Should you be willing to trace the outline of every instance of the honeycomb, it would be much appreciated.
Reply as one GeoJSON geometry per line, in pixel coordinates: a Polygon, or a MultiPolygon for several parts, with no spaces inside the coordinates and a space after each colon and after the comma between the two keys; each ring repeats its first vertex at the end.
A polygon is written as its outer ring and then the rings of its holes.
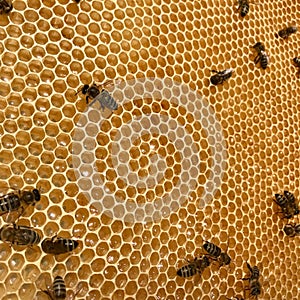
{"type": "MultiPolygon", "coordinates": [[[[4,243],[0,243],[0,299],[49,299],[41,291],[50,286],[54,277],[60,274],[66,281],[68,299],[169,299],[224,299],[243,295],[248,283],[240,280],[247,275],[246,261],[261,269],[262,294],[258,299],[299,299],[300,274],[297,267],[300,262],[300,238],[287,238],[282,230],[286,221],[280,218],[272,199],[274,194],[289,189],[299,200],[299,130],[300,108],[297,101],[300,89],[292,59],[298,55],[298,33],[285,40],[275,38],[275,33],[299,19],[300,3],[296,1],[260,1],[259,5],[250,4],[250,13],[243,19],[238,15],[236,2],[231,0],[182,1],[174,0],[119,0],[115,1],[83,0],[78,4],[67,0],[15,0],[10,15],[0,15],[1,78],[0,82],[1,188],[18,190],[36,188],[40,190],[43,199],[33,208],[28,208],[17,223],[37,228],[45,238],[55,235],[77,239],[81,243],[73,253],[57,256],[44,254],[39,246],[17,249],[4,243]],[[189,278],[178,278],[176,271],[190,260],[203,254],[202,244],[207,239],[227,251],[233,261],[229,266],[220,268],[214,263],[202,273],[189,278]],[[113,84],[106,86],[120,106],[117,111],[101,110],[98,103],[88,107],[80,90],[84,84],[104,83],[111,80],[113,84]],[[250,48],[258,41],[263,42],[270,57],[270,66],[265,70],[254,64],[255,52],[250,48]],[[234,76],[221,86],[210,86],[211,69],[222,70],[235,68],[234,76]]],[[[3,216],[1,226],[6,224],[3,216]]]]}

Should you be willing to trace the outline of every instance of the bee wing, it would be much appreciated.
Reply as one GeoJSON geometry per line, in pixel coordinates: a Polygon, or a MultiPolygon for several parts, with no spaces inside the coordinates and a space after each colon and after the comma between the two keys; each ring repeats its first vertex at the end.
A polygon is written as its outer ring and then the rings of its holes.
{"type": "MultiPolygon", "coordinates": [[[[21,215],[20,213],[20,209],[19,209],[15,211],[8,212],[5,218],[4,218],[6,223],[16,223],[20,217],[21,215]]],[[[5,212],[3,213],[0,214],[1,215],[3,215],[7,213],[5,212]]]]}
{"type": "Polygon", "coordinates": [[[105,87],[109,87],[108,88],[111,86],[118,85],[122,82],[122,79],[121,78],[117,78],[113,80],[109,80],[103,83],[94,83],[96,86],[102,89],[105,87]]]}
{"type": "Polygon", "coordinates": [[[114,108],[113,107],[113,103],[109,103],[112,102],[109,100],[113,99],[111,95],[110,95],[108,91],[104,90],[101,93],[101,104],[106,107],[110,109],[114,108]]]}
{"type": "Polygon", "coordinates": [[[28,245],[31,239],[29,228],[16,228],[14,232],[14,238],[18,245],[28,245]]]}

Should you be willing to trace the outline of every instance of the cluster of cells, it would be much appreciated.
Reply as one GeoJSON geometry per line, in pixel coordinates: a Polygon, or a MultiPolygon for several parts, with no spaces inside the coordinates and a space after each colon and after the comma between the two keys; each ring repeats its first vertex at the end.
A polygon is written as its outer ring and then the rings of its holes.
{"type": "Polygon", "coordinates": [[[297,102],[299,69],[297,26],[286,19],[296,20],[299,5],[289,0],[283,8],[282,3],[271,1],[256,3],[247,0],[221,1],[120,0],[116,1],[75,0],[0,0],[0,192],[1,225],[0,230],[0,299],[99,299],[103,300],[142,299],[222,299],[299,299],[299,225],[297,221],[299,190],[298,132],[299,106],[297,102]]]}

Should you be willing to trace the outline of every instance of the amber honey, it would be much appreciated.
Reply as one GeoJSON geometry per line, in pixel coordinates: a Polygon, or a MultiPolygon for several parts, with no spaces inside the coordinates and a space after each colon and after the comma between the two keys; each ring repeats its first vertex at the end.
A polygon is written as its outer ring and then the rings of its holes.
{"type": "Polygon", "coordinates": [[[81,0],[80,4],[67,0],[25,1],[15,0],[10,15],[0,15],[0,51],[1,55],[0,96],[0,178],[4,188],[22,189],[32,187],[40,189],[42,198],[35,208],[28,209],[19,221],[42,231],[44,239],[57,233],[63,237],[72,237],[80,241],[80,245],[73,254],[56,257],[43,253],[39,245],[20,251],[0,243],[0,295],[3,300],[48,299],[41,291],[51,284],[57,274],[65,279],[69,297],[88,300],[158,299],[211,300],[242,295],[247,283],[241,280],[247,273],[245,262],[258,265],[261,271],[262,291],[261,299],[298,299],[300,239],[286,237],[282,230],[286,221],[281,219],[272,200],[273,195],[287,189],[299,197],[298,125],[299,121],[299,80],[291,60],[299,54],[298,33],[285,40],[275,38],[275,33],[286,26],[296,24],[300,5],[294,2],[264,1],[258,5],[250,4],[250,12],[242,20],[233,1],[99,1],[81,0]],[[190,279],[177,277],[176,271],[190,259],[203,254],[202,244],[206,239],[229,251],[232,265],[219,269],[214,265],[190,279]],[[119,103],[119,109],[114,112],[88,109],[83,94],[74,95],[85,84],[100,83],[121,78],[121,85],[109,88],[119,103]],[[254,64],[255,53],[251,47],[258,41],[263,42],[270,57],[270,66],[264,71],[254,64]],[[235,68],[233,76],[221,86],[210,86],[211,69],[222,70],[235,68]]]}

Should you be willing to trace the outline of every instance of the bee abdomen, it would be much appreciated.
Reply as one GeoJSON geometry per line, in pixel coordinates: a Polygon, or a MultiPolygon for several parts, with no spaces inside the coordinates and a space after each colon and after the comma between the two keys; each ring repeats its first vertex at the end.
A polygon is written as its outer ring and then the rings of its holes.
{"type": "Polygon", "coordinates": [[[245,1],[242,5],[241,10],[241,14],[240,12],[241,17],[244,17],[248,14],[249,10],[249,4],[245,1]]]}
{"type": "Polygon", "coordinates": [[[78,242],[74,240],[68,239],[61,239],[60,242],[65,248],[67,252],[70,252],[76,249],[78,245],[78,242]]]}
{"type": "Polygon", "coordinates": [[[0,211],[3,212],[7,212],[16,210],[20,208],[21,207],[21,203],[20,198],[16,195],[9,195],[9,194],[7,195],[1,199],[0,200],[0,211]]]}
{"type": "Polygon", "coordinates": [[[177,271],[177,275],[181,277],[188,278],[186,277],[190,277],[196,274],[197,273],[197,269],[193,266],[191,265],[187,265],[182,267],[177,271]]]}
{"type": "Polygon", "coordinates": [[[250,293],[252,296],[256,296],[260,294],[261,292],[261,287],[259,282],[257,281],[253,281],[250,286],[250,293]]]}
{"type": "Polygon", "coordinates": [[[111,110],[116,110],[118,109],[118,105],[116,101],[114,99],[106,90],[102,90],[101,95],[101,105],[104,107],[106,107],[111,110]]]}
{"type": "Polygon", "coordinates": [[[264,52],[261,56],[261,67],[264,69],[266,69],[268,65],[268,57],[264,52]]]}
{"type": "Polygon", "coordinates": [[[206,241],[204,245],[203,246],[203,247],[211,256],[216,257],[216,258],[220,256],[221,252],[221,249],[217,246],[212,243],[211,243],[207,241],[206,241]]]}
{"type": "Polygon", "coordinates": [[[252,274],[251,278],[252,280],[260,278],[259,277],[259,270],[257,266],[254,266],[252,269],[252,274]]]}
{"type": "Polygon", "coordinates": [[[55,295],[55,299],[58,300],[62,300],[66,299],[66,288],[65,283],[62,277],[58,276],[56,276],[53,283],[53,294],[55,295]]]}

